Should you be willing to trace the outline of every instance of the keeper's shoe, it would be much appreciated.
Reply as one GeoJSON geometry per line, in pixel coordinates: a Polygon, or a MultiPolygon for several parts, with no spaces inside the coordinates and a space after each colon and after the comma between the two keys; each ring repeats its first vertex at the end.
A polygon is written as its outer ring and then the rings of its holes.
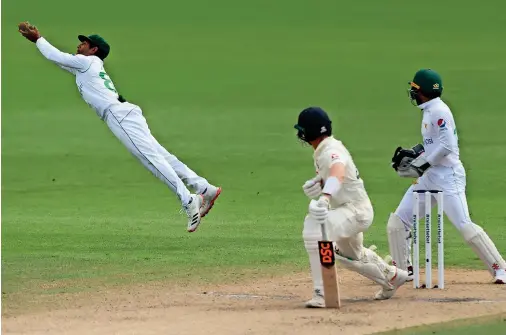
{"type": "Polygon", "coordinates": [[[205,193],[202,194],[203,200],[202,204],[200,208],[200,214],[202,218],[205,217],[214,205],[215,202],[220,195],[222,191],[222,187],[216,187],[212,186],[207,189],[205,193]]]}
{"type": "MultiPolygon", "coordinates": [[[[410,282],[414,280],[414,275],[413,266],[411,265],[408,265],[408,270],[407,268],[408,274],[408,279],[405,281],[410,282]]],[[[409,264],[409,262],[407,263],[409,264]]]]}
{"type": "Polygon", "coordinates": [[[200,195],[192,194],[189,203],[182,208],[186,213],[188,217],[188,221],[187,232],[194,232],[199,226],[201,221],[200,208],[203,202],[203,197],[200,195]]]}
{"type": "Polygon", "coordinates": [[[306,302],[305,305],[306,308],[325,308],[325,301],[321,290],[320,289],[316,289],[313,291],[313,295],[312,299],[306,302]]]}
{"type": "Polygon", "coordinates": [[[506,270],[504,269],[500,269],[496,271],[495,275],[495,279],[494,283],[497,284],[506,284],[506,270]]]}

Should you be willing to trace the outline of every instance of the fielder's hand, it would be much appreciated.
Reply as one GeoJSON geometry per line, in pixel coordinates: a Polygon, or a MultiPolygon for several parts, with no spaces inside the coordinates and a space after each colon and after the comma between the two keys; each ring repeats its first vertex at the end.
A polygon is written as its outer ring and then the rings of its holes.
{"type": "Polygon", "coordinates": [[[423,175],[426,170],[430,167],[430,165],[427,161],[424,156],[419,156],[419,157],[413,160],[404,168],[399,167],[397,170],[397,174],[401,177],[413,178],[417,178],[423,175]]]}
{"type": "Polygon", "coordinates": [[[37,28],[29,23],[29,22],[24,21],[26,22],[21,22],[18,26],[18,30],[21,34],[22,35],[29,40],[34,43],[41,37],[39,32],[37,28]]]}
{"type": "Polygon", "coordinates": [[[392,158],[391,163],[392,168],[397,171],[404,168],[411,163],[411,161],[415,159],[419,156],[424,152],[424,148],[422,144],[417,144],[412,148],[408,149],[404,149],[401,147],[397,147],[392,158]]]}
{"type": "Polygon", "coordinates": [[[327,197],[323,196],[318,200],[311,200],[309,207],[309,215],[316,221],[321,224],[325,223],[327,219],[328,215],[329,205],[329,201],[327,197]]]}
{"type": "Polygon", "coordinates": [[[315,199],[319,197],[321,195],[322,191],[322,180],[321,176],[316,176],[316,177],[309,180],[305,182],[303,186],[303,190],[306,196],[311,199],[315,199]]]}

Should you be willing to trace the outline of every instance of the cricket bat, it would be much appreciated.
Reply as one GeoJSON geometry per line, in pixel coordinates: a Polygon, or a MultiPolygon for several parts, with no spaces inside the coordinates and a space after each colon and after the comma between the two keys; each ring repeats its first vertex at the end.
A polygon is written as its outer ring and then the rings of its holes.
{"type": "Polygon", "coordinates": [[[341,306],[338,281],[335,264],[335,255],[332,241],[328,240],[325,227],[322,223],[322,240],[318,242],[318,247],[321,266],[322,273],[325,307],[328,308],[340,308],[341,306]]]}

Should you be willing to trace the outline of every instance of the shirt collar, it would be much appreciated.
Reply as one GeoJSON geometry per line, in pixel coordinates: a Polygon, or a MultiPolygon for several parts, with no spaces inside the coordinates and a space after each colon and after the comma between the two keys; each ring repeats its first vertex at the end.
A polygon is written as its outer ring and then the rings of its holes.
{"type": "Polygon", "coordinates": [[[328,136],[328,137],[324,139],[324,140],[320,142],[316,149],[314,153],[314,157],[318,156],[329,144],[334,138],[333,136],[328,136]]]}
{"type": "Polygon", "coordinates": [[[436,98],[435,98],[419,105],[417,107],[421,109],[422,110],[424,110],[432,106],[440,103],[442,98],[438,97],[436,98]]]}

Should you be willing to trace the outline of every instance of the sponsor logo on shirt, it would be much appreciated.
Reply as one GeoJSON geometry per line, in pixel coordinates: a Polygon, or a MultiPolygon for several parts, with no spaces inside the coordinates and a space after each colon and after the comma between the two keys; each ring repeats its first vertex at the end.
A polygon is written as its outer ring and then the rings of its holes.
{"type": "Polygon", "coordinates": [[[433,144],[434,143],[432,138],[425,138],[424,140],[424,144],[427,145],[433,144]]]}
{"type": "Polygon", "coordinates": [[[441,128],[445,128],[446,126],[446,121],[443,119],[439,119],[437,122],[437,123],[440,129],[441,128]]]}

